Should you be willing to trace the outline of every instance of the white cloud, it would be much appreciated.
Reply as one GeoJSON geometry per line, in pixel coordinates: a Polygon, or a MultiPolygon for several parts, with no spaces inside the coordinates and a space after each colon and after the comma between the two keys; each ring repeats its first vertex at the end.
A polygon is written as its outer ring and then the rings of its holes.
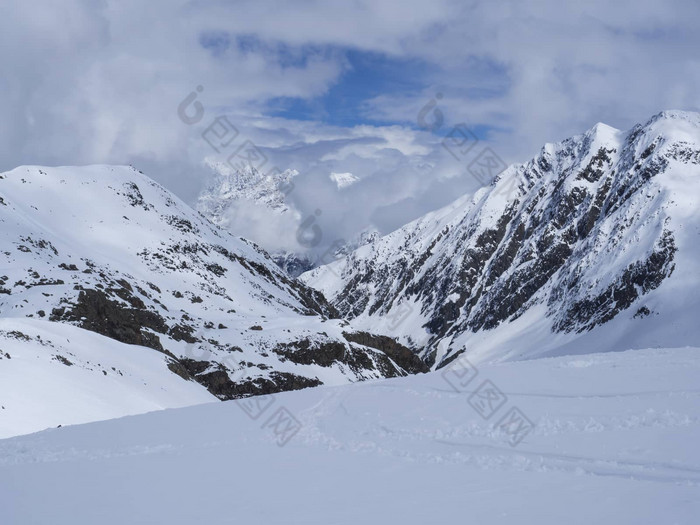
{"type": "MultiPolygon", "coordinates": [[[[664,108],[700,110],[699,3],[687,1],[593,1],[581,3],[502,1],[498,2],[329,1],[291,2],[155,0],[49,1],[21,2],[17,0],[0,3],[0,144],[0,170],[21,164],[133,163],[192,203],[209,171],[201,162],[213,152],[200,135],[206,125],[221,112],[230,115],[240,133],[261,147],[273,165],[300,170],[296,191],[289,197],[304,216],[321,208],[325,238],[350,237],[371,223],[388,230],[475,187],[464,162],[456,162],[440,147],[440,137],[414,128],[418,114],[439,92],[444,131],[460,121],[482,131],[505,161],[527,160],[546,141],[559,140],[601,121],[623,129],[664,108]],[[327,92],[350,68],[345,51],[349,48],[430,64],[417,80],[423,89],[377,93],[358,110],[366,123],[349,127],[263,116],[271,100],[284,96],[311,99],[327,92]],[[206,110],[203,122],[187,127],[177,118],[177,105],[200,84],[205,89],[198,95],[206,110]],[[340,193],[327,174],[350,172],[362,180],[340,193]],[[206,36],[222,39],[220,45],[201,45],[206,36]],[[236,37],[246,37],[256,45],[236,46],[236,37]]],[[[284,224],[272,226],[258,210],[243,210],[235,217],[234,228],[272,243],[287,244],[291,228],[284,224]]]]}

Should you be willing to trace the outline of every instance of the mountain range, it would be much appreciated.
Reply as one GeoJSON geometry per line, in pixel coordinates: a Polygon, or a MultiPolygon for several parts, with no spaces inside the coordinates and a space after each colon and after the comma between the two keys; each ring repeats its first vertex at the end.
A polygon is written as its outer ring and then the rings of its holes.
{"type": "Polygon", "coordinates": [[[226,216],[242,200],[253,200],[276,212],[291,213],[283,192],[297,174],[291,169],[275,177],[254,172],[222,174],[201,194],[197,212],[135,168],[122,166],[53,167],[23,166],[0,175],[0,423],[0,437],[63,424],[84,422],[155,410],[311,387],[402,376],[442,368],[461,356],[478,363],[652,347],[697,346],[699,302],[700,180],[700,114],[667,110],[626,132],[599,124],[583,134],[544,147],[533,160],[508,167],[487,186],[382,237],[374,231],[355,244],[338,248],[333,262],[308,270],[297,279],[283,268],[297,273],[318,263],[301,264],[286,252],[269,254],[259,246],[226,230],[226,216]]]}

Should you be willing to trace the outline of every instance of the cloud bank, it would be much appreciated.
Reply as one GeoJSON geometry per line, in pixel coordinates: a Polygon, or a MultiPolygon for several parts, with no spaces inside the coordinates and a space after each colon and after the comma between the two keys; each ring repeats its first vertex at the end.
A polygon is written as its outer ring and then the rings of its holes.
{"type": "MultiPolygon", "coordinates": [[[[682,1],[560,2],[365,1],[339,2],[132,0],[41,0],[31,3],[11,1],[0,4],[0,170],[23,164],[61,165],[98,163],[133,164],[192,204],[211,173],[204,160],[218,154],[223,162],[231,150],[214,151],[202,135],[216,117],[226,115],[238,133],[232,148],[250,140],[267,159],[266,167],[300,171],[289,198],[301,220],[316,213],[324,234],[322,246],[373,226],[385,233],[480,186],[467,168],[483,146],[489,146],[504,162],[524,161],[543,144],[584,130],[599,121],[624,129],[662,109],[700,110],[699,3],[682,1]],[[442,147],[443,138],[462,122],[480,146],[456,158],[442,147]],[[201,120],[187,125],[178,115],[178,106],[192,93],[203,110],[201,120]],[[360,180],[340,191],[331,173],[351,173],[360,180]]],[[[244,205],[232,217],[231,229],[289,249],[293,223],[269,220],[261,210],[244,205]]]]}

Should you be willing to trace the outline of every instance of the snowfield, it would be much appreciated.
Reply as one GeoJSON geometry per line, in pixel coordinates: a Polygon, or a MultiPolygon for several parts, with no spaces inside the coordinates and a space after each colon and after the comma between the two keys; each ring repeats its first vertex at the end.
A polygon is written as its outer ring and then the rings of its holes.
{"type": "Polygon", "coordinates": [[[700,348],[642,350],[551,358],[454,369],[417,376],[282,393],[267,397],[194,406],[57,429],[0,441],[0,505],[3,524],[245,523],[374,524],[478,523],[483,524],[695,524],[700,513],[700,348]],[[506,400],[487,422],[477,411],[481,397],[474,394],[487,379],[502,392],[506,400]],[[495,424],[515,406],[535,425],[515,447],[510,444],[514,433],[495,424]],[[296,419],[288,427],[267,421],[283,408],[296,419]]]}
{"type": "Polygon", "coordinates": [[[21,319],[0,319],[0,387],[2,408],[0,412],[0,438],[29,433],[60,425],[90,422],[157,410],[219,401],[202,386],[192,381],[183,381],[178,375],[165,373],[168,361],[167,356],[152,349],[123,343],[71,325],[25,318],[21,319]]]}
{"type": "MultiPolygon", "coordinates": [[[[293,280],[261,248],[216,226],[134,168],[103,166],[48,168],[25,165],[0,176],[0,525],[49,524],[211,523],[388,524],[700,524],[700,274],[698,267],[700,224],[700,113],[664,112],[625,133],[599,124],[584,134],[546,147],[529,163],[509,167],[489,186],[382,238],[370,231],[357,250],[339,246],[343,258],[293,280]],[[515,181],[510,198],[500,190],[515,181]]],[[[234,175],[220,179],[204,208],[211,219],[244,197],[273,206],[285,204],[278,179],[264,179],[259,194],[234,175]]],[[[304,264],[281,254],[285,268],[304,264]]]]}

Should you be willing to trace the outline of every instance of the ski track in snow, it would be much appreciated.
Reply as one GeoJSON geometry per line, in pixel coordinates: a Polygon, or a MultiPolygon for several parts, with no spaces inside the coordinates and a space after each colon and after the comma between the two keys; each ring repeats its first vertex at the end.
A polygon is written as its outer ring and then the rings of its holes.
{"type": "Polygon", "coordinates": [[[491,379],[536,425],[517,447],[510,446],[503,432],[494,427],[502,412],[485,421],[466,403],[476,386],[457,392],[450,390],[440,371],[424,375],[276,394],[274,406],[287,408],[301,422],[301,429],[284,448],[276,446],[273,434],[248,417],[235,402],[202,405],[58,429],[0,441],[0,507],[9,511],[10,523],[44,522],[40,518],[51,515],[53,523],[94,523],[98,516],[105,523],[186,523],[192,516],[224,523],[252,521],[262,523],[423,523],[442,520],[507,524],[517,517],[523,523],[695,523],[700,507],[700,408],[697,378],[700,371],[700,348],[636,350],[612,354],[553,358],[484,366],[479,373],[491,379]],[[98,506],[80,492],[88,482],[96,484],[98,506]],[[64,508],[58,498],[70,493],[74,506],[64,508]],[[154,515],[139,521],[138,509],[154,515]]]}

